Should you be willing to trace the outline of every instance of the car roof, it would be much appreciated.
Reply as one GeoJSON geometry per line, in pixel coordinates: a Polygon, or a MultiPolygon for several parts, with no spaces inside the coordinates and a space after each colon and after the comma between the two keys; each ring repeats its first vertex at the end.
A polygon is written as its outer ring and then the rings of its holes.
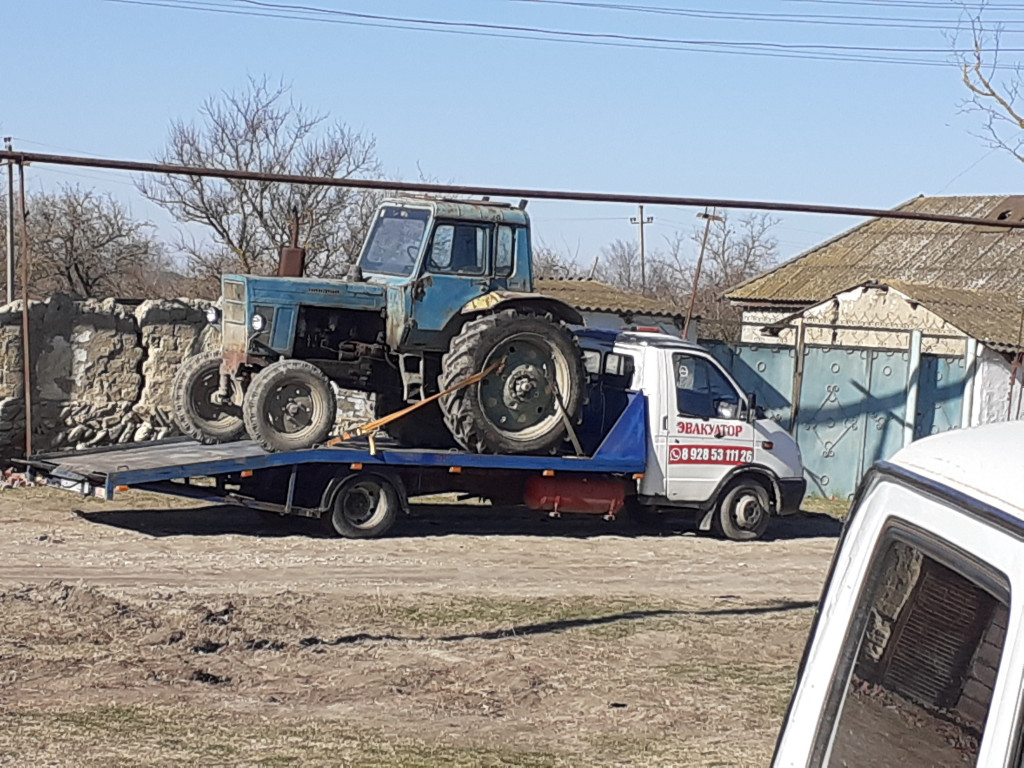
{"type": "Polygon", "coordinates": [[[953,490],[981,500],[1024,521],[1024,484],[1021,480],[1021,452],[1024,445],[1024,421],[1011,421],[949,431],[917,441],[897,452],[888,462],[940,483],[953,490]]]}

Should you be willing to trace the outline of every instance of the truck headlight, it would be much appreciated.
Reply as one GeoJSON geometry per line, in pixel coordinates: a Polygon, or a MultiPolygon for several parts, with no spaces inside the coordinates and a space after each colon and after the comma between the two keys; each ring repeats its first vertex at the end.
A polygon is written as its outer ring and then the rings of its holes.
{"type": "Polygon", "coordinates": [[[254,313],[251,319],[251,326],[254,331],[258,333],[264,329],[266,325],[266,319],[258,313],[254,313]]]}
{"type": "Polygon", "coordinates": [[[217,324],[220,319],[220,310],[214,306],[210,306],[206,311],[206,318],[210,324],[217,324]]]}

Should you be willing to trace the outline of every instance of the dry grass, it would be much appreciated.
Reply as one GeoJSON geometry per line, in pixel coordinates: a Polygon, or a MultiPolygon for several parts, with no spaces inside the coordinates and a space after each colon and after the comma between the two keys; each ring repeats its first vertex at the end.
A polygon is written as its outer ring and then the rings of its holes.
{"type": "Polygon", "coordinates": [[[841,499],[818,497],[806,497],[801,505],[803,510],[808,512],[826,514],[838,520],[845,520],[849,512],[850,506],[850,501],[846,499],[841,499]]]}
{"type": "Polygon", "coordinates": [[[0,719],[16,727],[0,729],[0,763],[7,765],[137,764],[490,766],[635,765],[761,765],[767,762],[811,615],[807,606],[786,604],[685,606],[670,601],[590,598],[523,600],[477,598],[345,599],[289,593],[263,599],[231,594],[216,601],[185,593],[133,595],[57,583],[0,593],[6,631],[0,641],[0,719]]]}

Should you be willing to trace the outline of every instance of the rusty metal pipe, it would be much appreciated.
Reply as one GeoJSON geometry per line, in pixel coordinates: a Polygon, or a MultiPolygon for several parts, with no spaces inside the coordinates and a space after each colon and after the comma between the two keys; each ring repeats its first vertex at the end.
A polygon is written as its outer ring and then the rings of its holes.
{"type": "Polygon", "coordinates": [[[28,290],[30,253],[27,220],[24,165],[22,161],[18,161],[20,201],[21,257],[22,332],[23,376],[25,411],[25,453],[27,458],[32,456],[32,417],[31,372],[29,319],[28,290]]]}
{"type": "Polygon", "coordinates": [[[682,207],[699,207],[840,215],[964,224],[1010,229],[1024,229],[1024,222],[1018,222],[919,212],[842,206],[763,201],[654,195],[624,194],[440,184],[362,179],[350,179],[289,174],[278,174],[98,158],[5,151],[0,153],[0,160],[74,166],[138,172],[312,185],[409,192],[591,202],[658,205],[682,207]]]}

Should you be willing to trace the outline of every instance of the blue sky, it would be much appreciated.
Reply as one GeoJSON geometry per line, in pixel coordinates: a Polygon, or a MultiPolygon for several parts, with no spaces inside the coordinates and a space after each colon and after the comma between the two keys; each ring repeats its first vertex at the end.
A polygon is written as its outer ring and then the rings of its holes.
{"type": "MultiPolygon", "coordinates": [[[[191,118],[207,95],[243,86],[248,75],[278,77],[291,84],[296,99],[377,137],[378,154],[389,177],[414,180],[421,177],[463,184],[792,201],[888,208],[918,194],[1021,193],[1023,167],[970,134],[977,121],[957,113],[964,91],[954,66],[918,66],[728,55],[711,51],[663,50],[523,40],[194,11],[179,0],[173,8],[92,0],[9,0],[5,9],[5,80],[0,112],[0,134],[14,136],[17,149],[149,160],[160,149],[172,118],[191,118]]],[[[374,14],[679,39],[945,48],[947,43],[940,30],[827,26],[688,18],[515,0],[308,0],[309,6],[374,14]]],[[[629,206],[531,203],[537,237],[550,246],[577,253],[588,264],[607,241],[636,237],[629,206]]],[[[957,17],[942,0],[914,4],[791,0],[650,0],[647,4],[677,9],[947,20],[957,17]]],[[[166,226],[163,216],[140,200],[125,175],[77,168],[71,176],[42,166],[29,171],[36,190],[66,180],[110,191],[130,203],[135,213],[166,226]]],[[[783,257],[791,256],[856,222],[846,218],[787,215],[776,231],[783,257]]],[[[655,248],[674,230],[690,231],[696,222],[694,209],[653,208],[648,242],[655,248]]],[[[210,0],[224,9],[259,10],[235,0],[210,0]]],[[[1024,12],[1000,11],[1000,18],[1024,20],[1024,12]]],[[[921,55],[937,63],[949,58],[940,53],[921,55]]]]}

